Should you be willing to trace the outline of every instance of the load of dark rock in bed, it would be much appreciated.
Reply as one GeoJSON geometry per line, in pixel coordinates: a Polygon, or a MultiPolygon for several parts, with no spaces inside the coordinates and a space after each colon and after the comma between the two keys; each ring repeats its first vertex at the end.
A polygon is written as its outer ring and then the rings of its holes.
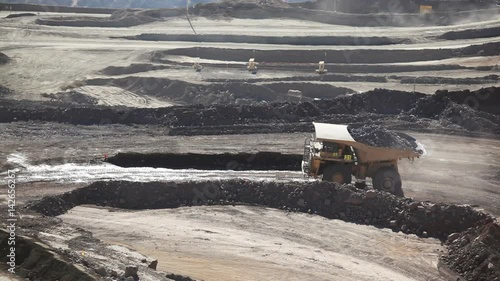
{"type": "Polygon", "coordinates": [[[349,132],[356,141],[372,146],[390,148],[395,148],[403,150],[417,150],[417,145],[416,140],[412,137],[406,134],[398,132],[393,132],[385,129],[380,126],[376,125],[366,125],[356,128],[348,127],[349,132]]]}

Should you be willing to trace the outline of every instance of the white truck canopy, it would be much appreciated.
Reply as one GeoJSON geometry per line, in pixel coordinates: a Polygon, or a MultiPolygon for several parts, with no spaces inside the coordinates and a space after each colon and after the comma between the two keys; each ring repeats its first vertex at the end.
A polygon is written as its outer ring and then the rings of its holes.
{"type": "Polygon", "coordinates": [[[351,135],[347,129],[348,125],[339,125],[335,124],[319,123],[313,122],[315,129],[315,135],[317,140],[326,140],[339,141],[352,142],[356,142],[351,135]]]}

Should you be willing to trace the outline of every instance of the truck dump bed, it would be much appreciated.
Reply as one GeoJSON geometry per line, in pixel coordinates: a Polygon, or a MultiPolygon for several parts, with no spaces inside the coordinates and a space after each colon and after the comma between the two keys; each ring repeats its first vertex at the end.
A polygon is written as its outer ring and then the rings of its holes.
{"type": "Polygon", "coordinates": [[[354,148],[357,156],[360,163],[378,162],[385,161],[397,160],[405,158],[411,159],[421,157],[425,152],[425,151],[418,141],[408,136],[410,139],[406,139],[406,141],[414,141],[413,148],[404,149],[392,147],[382,147],[369,145],[355,140],[349,131],[347,125],[343,125],[320,123],[313,123],[315,128],[315,138],[317,141],[328,142],[333,142],[348,145],[354,148]]]}

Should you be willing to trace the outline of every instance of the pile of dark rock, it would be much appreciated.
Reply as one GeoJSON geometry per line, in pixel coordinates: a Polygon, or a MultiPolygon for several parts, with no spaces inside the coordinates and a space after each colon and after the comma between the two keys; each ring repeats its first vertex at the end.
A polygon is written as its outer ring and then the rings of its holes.
{"type": "MultiPolygon", "coordinates": [[[[264,91],[256,85],[250,84],[239,92],[235,91],[243,84],[222,84],[194,87],[187,83],[165,79],[156,80],[154,89],[162,89],[158,92],[140,91],[148,81],[130,79],[126,81],[114,81],[114,85],[133,91],[139,90],[141,94],[153,95],[174,100],[196,100],[204,103],[219,102],[224,104],[204,105],[200,104],[162,108],[136,108],[114,107],[84,104],[65,106],[60,103],[17,101],[4,101],[0,106],[0,122],[25,121],[45,121],[87,125],[104,124],[146,124],[163,125],[172,128],[182,128],[174,133],[187,135],[237,133],[260,133],[267,132],[270,125],[276,130],[270,132],[295,132],[299,130],[311,132],[313,126],[302,126],[314,122],[322,122],[353,125],[355,129],[366,124],[382,125],[391,129],[404,130],[433,129],[452,133],[467,134],[471,132],[479,132],[487,134],[500,134],[500,87],[487,88],[476,91],[440,92],[430,96],[422,94],[379,89],[360,94],[345,95],[329,100],[304,102],[272,101],[282,96],[269,89],[264,91]],[[243,126],[245,131],[237,130],[243,126]]],[[[93,85],[108,85],[109,80],[95,81],[93,85]]],[[[404,140],[406,136],[399,136],[404,140]]]]}
{"type": "Polygon", "coordinates": [[[441,259],[453,270],[466,278],[466,280],[487,281],[496,281],[500,280],[500,226],[496,223],[492,222],[488,224],[475,227],[461,233],[454,233],[449,236],[446,244],[448,245],[448,255],[441,259]]]}
{"type": "Polygon", "coordinates": [[[45,215],[55,216],[62,214],[77,205],[84,204],[94,204],[131,209],[145,209],[174,208],[184,206],[222,204],[251,204],[287,210],[287,211],[313,213],[329,218],[334,218],[357,223],[374,225],[417,235],[442,239],[455,232],[461,232],[471,227],[481,225],[492,219],[489,215],[475,210],[469,206],[438,204],[416,201],[409,198],[399,198],[388,193],[371,190],[361,190],[349,185],[341,186],[325,182],[312,182],[308,183],[290,182],[286,183],[237,180],[221,181],[192,182],[172,183],[98,182],[83,188],[60,195],[46,197],[30,204],[29,208],[45,215]]]}

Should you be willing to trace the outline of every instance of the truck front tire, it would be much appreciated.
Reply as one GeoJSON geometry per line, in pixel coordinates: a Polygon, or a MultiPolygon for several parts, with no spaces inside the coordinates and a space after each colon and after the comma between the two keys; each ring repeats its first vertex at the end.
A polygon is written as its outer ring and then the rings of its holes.
{"type": "Polygon", "coordinates": [[[341,165],[331,165],[324,168],[322,181],[323,180],[324,181],[335,182],[341,184],[346,184],[344,183],[350,184],[352,180],[352,176],[351,169],[349,166],[341,165]]]}
{"type": "Polygon", "coordinates": [[[374,189],[383,191],[391,193],[398,197],[404,197],[404,193],[402,189],[402,185],[401,178],[397,170],[393,167],[385,167],[379,169],[376,173],[372,180],[373,180],[373,185],[374,189]]]}

